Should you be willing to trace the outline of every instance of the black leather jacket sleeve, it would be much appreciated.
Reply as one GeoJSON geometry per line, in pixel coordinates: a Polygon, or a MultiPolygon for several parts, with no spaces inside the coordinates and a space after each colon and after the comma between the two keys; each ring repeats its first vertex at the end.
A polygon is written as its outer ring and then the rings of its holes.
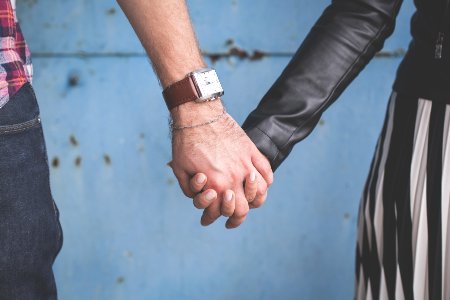
{"type": "Polygon", "coordinates": [[[385,39],[394,31],[395,19],[401,5],[402,0],[334,0],[325,10],[280,76],[260,102],[256,109],[252,111],[245,121],[242,127],[261,152],[269,158],[273,171],[279,166],[292,150],[294,145],[309,135],[318,122],[324,110],[333,103],[336,99],[365,66],[383,46],[385,39]]]}

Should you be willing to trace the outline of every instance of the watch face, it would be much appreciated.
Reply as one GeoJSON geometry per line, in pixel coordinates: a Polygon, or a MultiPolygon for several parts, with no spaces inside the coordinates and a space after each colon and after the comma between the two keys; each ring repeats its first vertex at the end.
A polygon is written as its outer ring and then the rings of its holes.
{"type": "Polygon", "coordinates": [[[205,100],[218,97],[223,95],[223,89],[218,78],[216,71],[212,69],[206,69],[208,70],[198,72],[194,72],[192,75],[198,91],[199,96],[199,100],[205,100]]]}

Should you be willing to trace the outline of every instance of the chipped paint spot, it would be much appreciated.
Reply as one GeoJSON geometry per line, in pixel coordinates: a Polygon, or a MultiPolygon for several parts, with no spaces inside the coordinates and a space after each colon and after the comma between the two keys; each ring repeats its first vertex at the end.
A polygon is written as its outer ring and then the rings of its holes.
{"type": "Polygon", "coordinates": [[[104,161],[106,165],[111,165],[111,159],[109,155],[108,154],[104,154],[103,157],[104,161]]]}
{"type": "Polygon", "coordinates": [[[229,54],[230,56],[234,56],[238,57],[242,59],[250,57],[247,51],[241,48],[237,47],[233,47],[229,49],[229,54]]]}
{"type": "Polygon", "coordinates": [[[75,136],[74,135],[70,135],[69,140],[71,145],[75,147],[79,145],[79,144],[75,136]]]}
{"type": "Polygon", "coordinates": [[[215,64],[219,59],[220,61],[221,55],[219,54],[209,54],[208,56],[212,64],[215,64]]]}
{"type": "Polygon", "coordinates": [[[234,46],[227,51],[229,52],[219,53],[204,53],[204,55],[208,57],[211,61],[211,63],[214,63],[223,58],[237,57],[238,58],[242,60],[247,59],[251,61],[255,61],[260,60],[265,57],[270,55],[268,53],[261,50],[255,50],[252,52],[250,52],[244,49],[234,46]]]}
{"type": "Polygon", "coordinates": [[[231,38],[227,39],[225,42],[225,46],[230,47],[233,45],[234,45],[234,40],[231,38]]]}
{"type": "Polygon", "coordinates": [[[346,220],[350,219],[350,214],[348,213],[344,213],[344,220],[346,220]]]}
{"type": "Polygon", "coordinates": [[[78,155],[75,159],[75,166],[79,167],[81,166],[82,158],[79,156],[78,155]]]}
{"type": "Polygon", "coordinates": [[[107,10],[106,11],[106,15],[114,15],[116,13],[116,9],[113,7],[107,10]]]}
{"type": "Polygon", "coordinates": [[[324,126],[325,124],[325,120],[321,119],[320,118],[319,124],[320,126],[324,126]]]}
{"type": "Polygon", "coordinates": [[[68,85],[72,87],[74,87],[78,85],[80,80],[79,76],[76,74],[70,74],[68,80],[68,85]]]}
{"type": "Polygon", "coordinates": [[[259,60],[266,56],[266,53],[262,51],[258,50],[255,50],[251,56],[248,58],[253,61],[255,60],[259,60]]]}
{"type": "Polygon", "coordinates": [[[58,168],[60,163],[59,160],[60,159],[56,156],[52,159],[52,163],[51,163],[53,168],[58,168]]]}
{"type": "Polygon", "coordinates": [[[117,284],[122,284],[125,280],[126,279],[122,276],[119,276],[116,280],[117,284]]]}

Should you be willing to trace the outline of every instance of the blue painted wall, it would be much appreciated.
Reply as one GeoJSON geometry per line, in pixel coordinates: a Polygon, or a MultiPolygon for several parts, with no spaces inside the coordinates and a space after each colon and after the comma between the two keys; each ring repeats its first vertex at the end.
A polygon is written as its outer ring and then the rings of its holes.
{"type": "MultiPolygon", "coordinates": [[[[171,171],[166,165],[171,157],[167,111],[156,79],[138,41],[116,3],[104,0],[18,0],[18,12],[22,27],[33,54],[35,71],[34,85],[40,102],[51,167],[51,182],[55,199],[60,209],[65,238],[63,249],[54,266],[60,299],[351,299],[353,292],[353,271],[357,210],[361,193],[383,117],[395,72],[401,58],[397,55],[376,58],[329,111],[311,136],[296,147],[288,159],[277,171],[267,202],[262,208],[252,211],[245,224],[237,230],[225,231],[223,219],[206,229],[198,225],[201,212],[194,209],[190,200],[183,196],[171,171]]],[[[218,1],[188,0],[202,49],[208,53],[227,53],[234,45],[250,53],[257,49],[274,55],[255,61],[233,57],[218,60],[214,63],[226,90],[225,103],[230,113],[241,124],[279,74],[329,0],[302,0],[260,1],[240,0],[218,1]]],[[[402,9],[395,34],[389,39],[383,51],[392,54],[406,48],[409,40],[409,18],[413,11],[412,3],[407,2],[402,9]]]]}

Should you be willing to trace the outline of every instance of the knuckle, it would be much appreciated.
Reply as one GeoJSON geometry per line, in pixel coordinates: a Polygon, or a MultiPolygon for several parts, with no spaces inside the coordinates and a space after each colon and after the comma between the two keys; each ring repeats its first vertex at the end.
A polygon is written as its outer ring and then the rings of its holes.
{"type": "Polygon", "coordinates": [[[222,215],[226,217],[230,217],[232,216],[232,212],[230,210],[224,209],[223,209],[221,213],[222,213],[222,215]]]}
{"type": "Polygon", "coordinates": [[[258,179],[257,181],[258,185],[257,183],[257,188],[258,192],[265,193],[266,190],[268,185],[267,185],[266,181],[262,178],[256,178],[258,179]]]}
{"type": "Polygon", "coordinates": [[[245,206],[244,213],[244,217],[246,217],[249,212],[250,209],[248,203],[245,203],[248,205],[245,206]]]}
{"type": "Polygon", "coordinates": [[[257,192],[256,193],[256,197],[260,198],[264,197],[264,196],[266,192],[267,188],[258,188],[257,192]]]}
{"type": "Polygon", "coordinates": [[[254,208],[258,208],[262,206],[265,202],[265,199],[257,199],[259,200],[254,200],[256,201],[252,202],[252,207],[254,208]]]}
{"type": "Polygon", "coordinates": [[[252,202],[251,204],[251,208],[255,209],[260,207],[261,205],[257,202],[252,202]]]}
{"type": "Polygon", "coordinates": [[[246,217],[249,211],[249,207],[247,206],[246,208],[238,210],[236,210],[233,216],[237,219],[242,219],[246,217]]]}
{"type": "Polygon", "coordinates": [[[272,171],[271,166],[269,162],[265,157],[261,155],[259,158],[260,166],[264,172],[268,173],[272,171]]]}
{"type": "Polygon", "coordinates": [[[255,200],[255,196],[251,194],[247,194],[246,196],[246,200],[249,202],[253,202],[255,200]]]}
{"type": "Polygon", "coordinates": [[[215,190],[219,193],[223,192],[228,188],[229,182],[225,177],[219,176],[221,177],[216,177],[212,179],[209,188],[211,188],[215,190]]]}
{"type": "Polygon", "coordinates": [[[218,185],[214,185],[212,188],[219,194],[223,194],[227,188],[228,187],[224,184],[216,184],[218,185]]]}
{"type": "Polygon", "coordinates": [[[240,173],[238,171],[234,170],[230,172],[230,176],[231,182],[238,182],[242,177],[240,173]]]}
{"type": "Polygon", "coordinates": [[[270,165],[268,163],[264,163],[262,168],[264,172],[267,176],[270,176],[272,172],[270,165]]]}
{"type": "Polygon", "coordinates": [[[239,219],[245,217],[246,214],[240,211],[236,212],[235,212],[233,216],[239,219]]]}
{"type": "Polygon", "coordinates": [[[261,206],[265,203],[267,198],[266,197],[262,197],[259,202],[260,206],[261,206]]]}

